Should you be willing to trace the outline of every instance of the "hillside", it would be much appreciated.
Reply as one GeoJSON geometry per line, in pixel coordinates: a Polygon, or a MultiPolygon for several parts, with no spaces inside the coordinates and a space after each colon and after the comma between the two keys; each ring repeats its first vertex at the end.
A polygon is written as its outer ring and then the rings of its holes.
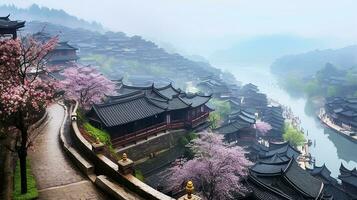
{"type": "Polygon", "coordinates": [[[85,64],[89,64],[99,66],[101,71],[112,79],[117,79],[134,75],[143,79],[148,79],[149,75],[154,80],[158,78],[164,78],[169,81],[173,81],[178,87],[185,87],[186,81],[195,81],[199,77],[213,75],[219,75],[221,71],[204,62],[198,62],[190,60],[176,53],[172,54],[159,47],[153,42],[146,40],[139,36],[130,37],[121,32],[107,32],[103,34],[82,29],[74,29],[49,23],[37,22],[30,22],[25,25],[24,33],[35,33],[44,29],[48,33],[52,35],[59,35],[62,41],[68,41],[72,45],[79,48],[80,61],[85,64]]]}
{"type": "Polygon", "coordinates": [[[322,46],[322,42],[316,39],[303,38],[298,36],[281,34],[276,34],[274,35],[270,35],[256,36],[251,38],[243,39],[237,42],[233,43],[231,47],[226,49],[221,50],[216,52],[210,56],[210,60],[216,63],[224,63],[242,65],[266,65],[272,63],[276,59],[284,55],[288,54],[292,54],[301,53],[313,49],[315,49],[322,46]]]}
{"type": "Polygon", "coordinates": [[[27,21],[37,21],[48,22],[72,28],[80,28],[87,29],[92,31],[96,31],[103,32],[104,30],[101,24],[94,22],[88,22],[82,19],[78,19],[77,17],[69,15],[69,14],[62,10],[52,9],[45,7],[40,7],[34,4],[28,8],[22,9],[24,8],[18,8],[14,6],[10,5],[6,5],[0,6],[0,11],[1,15],[5,15],[10,14],[12,19],[23,19],[27,21]]]}
{"type": "Polygon", "coordinates": [[[311,51],[306,53],[286,56],[282,57],[278,59],[271,65],[271,69],[274,74],[280,75],[284,75],[289,74],[298,75],[302,77],[314,75],[316,72],[324,67],[326,63],[330,63],[338,68],[342,69],[346,69],[357,66],[357,45],[356,45],[338,49],[332,49],[311,51]]]}

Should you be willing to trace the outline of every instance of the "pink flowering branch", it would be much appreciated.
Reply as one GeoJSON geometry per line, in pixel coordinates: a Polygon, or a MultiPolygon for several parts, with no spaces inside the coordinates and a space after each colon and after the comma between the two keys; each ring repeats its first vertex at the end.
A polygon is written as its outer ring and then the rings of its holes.
{"type": "Polygon", "coordinates": [[[102,100],[105,95],[113,94],[115,86],[115,84],[97,71],[97,70],[91,67],[87,66],[76,66],[78,67],[73,67],[65,69],[63,73],[65,80],[59,81],[56,85],[57,89],[65,90],[65,95],[67,99],[77,100],[83,108],[88,109],[94,103],[98,103],[102,100]]]}
{"type": "Polygon", "coordinates": [[[251,164],[245,157],[246,152],[240,146],[229,147],[223,141],[223,136],[207,132],[205,133],[201,133],[199,138],[192,141],[191,150],[195,153],[195,157],[191,160],[185,161],[182,163],[177,163],[167,171],[166,171],[164,176],[165,180],[165,188],[170,191],[179,191],[183,189],[185,184],[188,180],[192,180],[200,196],[207,200],[232,199],[235,194],[245,195],[244,194],[247,190],[242,183],[243,178],[247,176],[248,168],[251,164]]]}
{"type": "Polygon", "coordinates": [[[257,121],[255,125],[256,130],[258,131],[259,135],[264,136],[272,129],[272,127],[269,123],[262,121],[257,121]]]}

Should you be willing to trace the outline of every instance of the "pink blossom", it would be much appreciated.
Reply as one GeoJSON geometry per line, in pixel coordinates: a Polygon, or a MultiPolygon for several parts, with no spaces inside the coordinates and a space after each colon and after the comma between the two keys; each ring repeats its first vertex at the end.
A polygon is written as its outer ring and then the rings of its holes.
{"type": "Polygon", "coordinates": [[[38,72],[43,68],[46,63],[46,56],[55,46],[57,42],[57,38],[54,38],[45,43],[40,43],[31,38],[26,38],[22,40],[12,40],[12,39],[0,41],[0,114],[0,119],[3,121],[13,119],[21,115],[23,118],[14,120],[18,123],[21,119],[27,127],[38,115],[39,111],[43,110],[53,97],[52,86],[50,83],[43,81],[38,77],[38,72]],[[36,73],[30,73],[30,71],[34,72],[36,73]]]}
{"type": "Polygon", "coordinates": [[[100,102],[105,95],[109,95],[113,93],[115,87],[114,83],[101,74],[95,69],[90,67],[80,66],[75,66],[77,67],[72,67],[65,69],[63,74],[66,80],[60,81],[56,84],[56,88],[65,90],[65,94],[67,99],[77,100],[80,104],[82,106],[87,109],[89,108],[91,104],[100,102]]]}
{"type": "Polygon", "coordinates": [[[258,131],[259,135],[264,136],[272,129],[272,127],[269,123],[262,121],[257,121],[255,125],[256,130],[258,131]]]}
{"type": "Polygon", "coordinates": [[[233,193],[238,193],[242,195],[248,190],[243,185],[241,181],[248,174],[248,167],[252,163],[245,158],[246,152],[241,147],[237,146],[229,147],[223,141],[223,136],[207,132],[205,133],[201,133],[199,138],[192,141],[191,151],[192,149],[196,156],[191,160],[181,163],[177,162],[177,164],[164,173],[166,190],[178,191],[184,188],[185,185],[188,180],[192,180],[199,195],[205,199],[212,200],[220,200],[233,198],[233,193]]]}

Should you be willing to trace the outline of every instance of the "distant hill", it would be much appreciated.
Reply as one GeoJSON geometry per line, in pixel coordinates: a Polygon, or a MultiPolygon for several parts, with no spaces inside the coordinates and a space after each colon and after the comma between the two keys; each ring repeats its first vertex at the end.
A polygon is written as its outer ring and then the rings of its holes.
{"type": "Polygon", "coordinates": [[[271,69],[274,74],[281,75],[292,74],[302,76],[310,76],[315,74],[316,72],[324,67],[326,63],[330,63],[338,68],[342,69],[346,69],[357,66],[357,45],[354,45],[338,49],[316,50],[301,54],[292,55],[284,56],[278,59],[271,65],[271,69]]]}
{"type": "Polygon", "coordinates": [[[64,11],[55,9],[50,9],[46,7],[40,7],[36,4],[34,4],[28,8],[22,9],[24,8],[18,8],[12,5],[6,5],[0,6],[0,15],[4,15],[11,14],[11,19],[16,19],[20,20],[33,21],[49,22],[55,24],[60,24],[67,27],[74,28],[81,28],[93,31],[97,31],[101,32],[105,31],[102,25],[96,22],[89,22],[70,15],[64,11]]]}
{"type": "Polygon", "coordinates": [[[270,64],[276,59],[284,55],[288,54],[292,54],[301,53],[309,50],[318,48],[322,46],[322,42],[314,39],[308,39],[297,36],[291,35],[278,34],[274,35],[270,35],[258,36],[252,38],[244,39],[232,45],[230,48],[218,51],[211,55],[210,58],[214,63],[222,63],[242,65],[265,65],[270,64]]]}

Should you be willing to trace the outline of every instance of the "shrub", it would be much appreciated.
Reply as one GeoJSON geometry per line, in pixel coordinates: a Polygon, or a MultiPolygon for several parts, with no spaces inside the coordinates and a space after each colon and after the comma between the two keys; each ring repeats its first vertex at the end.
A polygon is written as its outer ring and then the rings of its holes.
{"type": "Polygon", "coordinates": [[[83,125],[84,128],[87,132],[90,135],[94,138],[98,138],[100,142],[109,146],[112,146],[111,141],[110,135],[108,133],[93,126],[90,123],[86,122],[83,125]]]}
{"type": "Polygon", "coordinates": [[[145,180],[143,173],[142,175],[142,171],[141,170],[137,170],[136,168],[135,173],[135,177],[139,179],[140,181],[144,182],[144,178],[145,180]]]}

